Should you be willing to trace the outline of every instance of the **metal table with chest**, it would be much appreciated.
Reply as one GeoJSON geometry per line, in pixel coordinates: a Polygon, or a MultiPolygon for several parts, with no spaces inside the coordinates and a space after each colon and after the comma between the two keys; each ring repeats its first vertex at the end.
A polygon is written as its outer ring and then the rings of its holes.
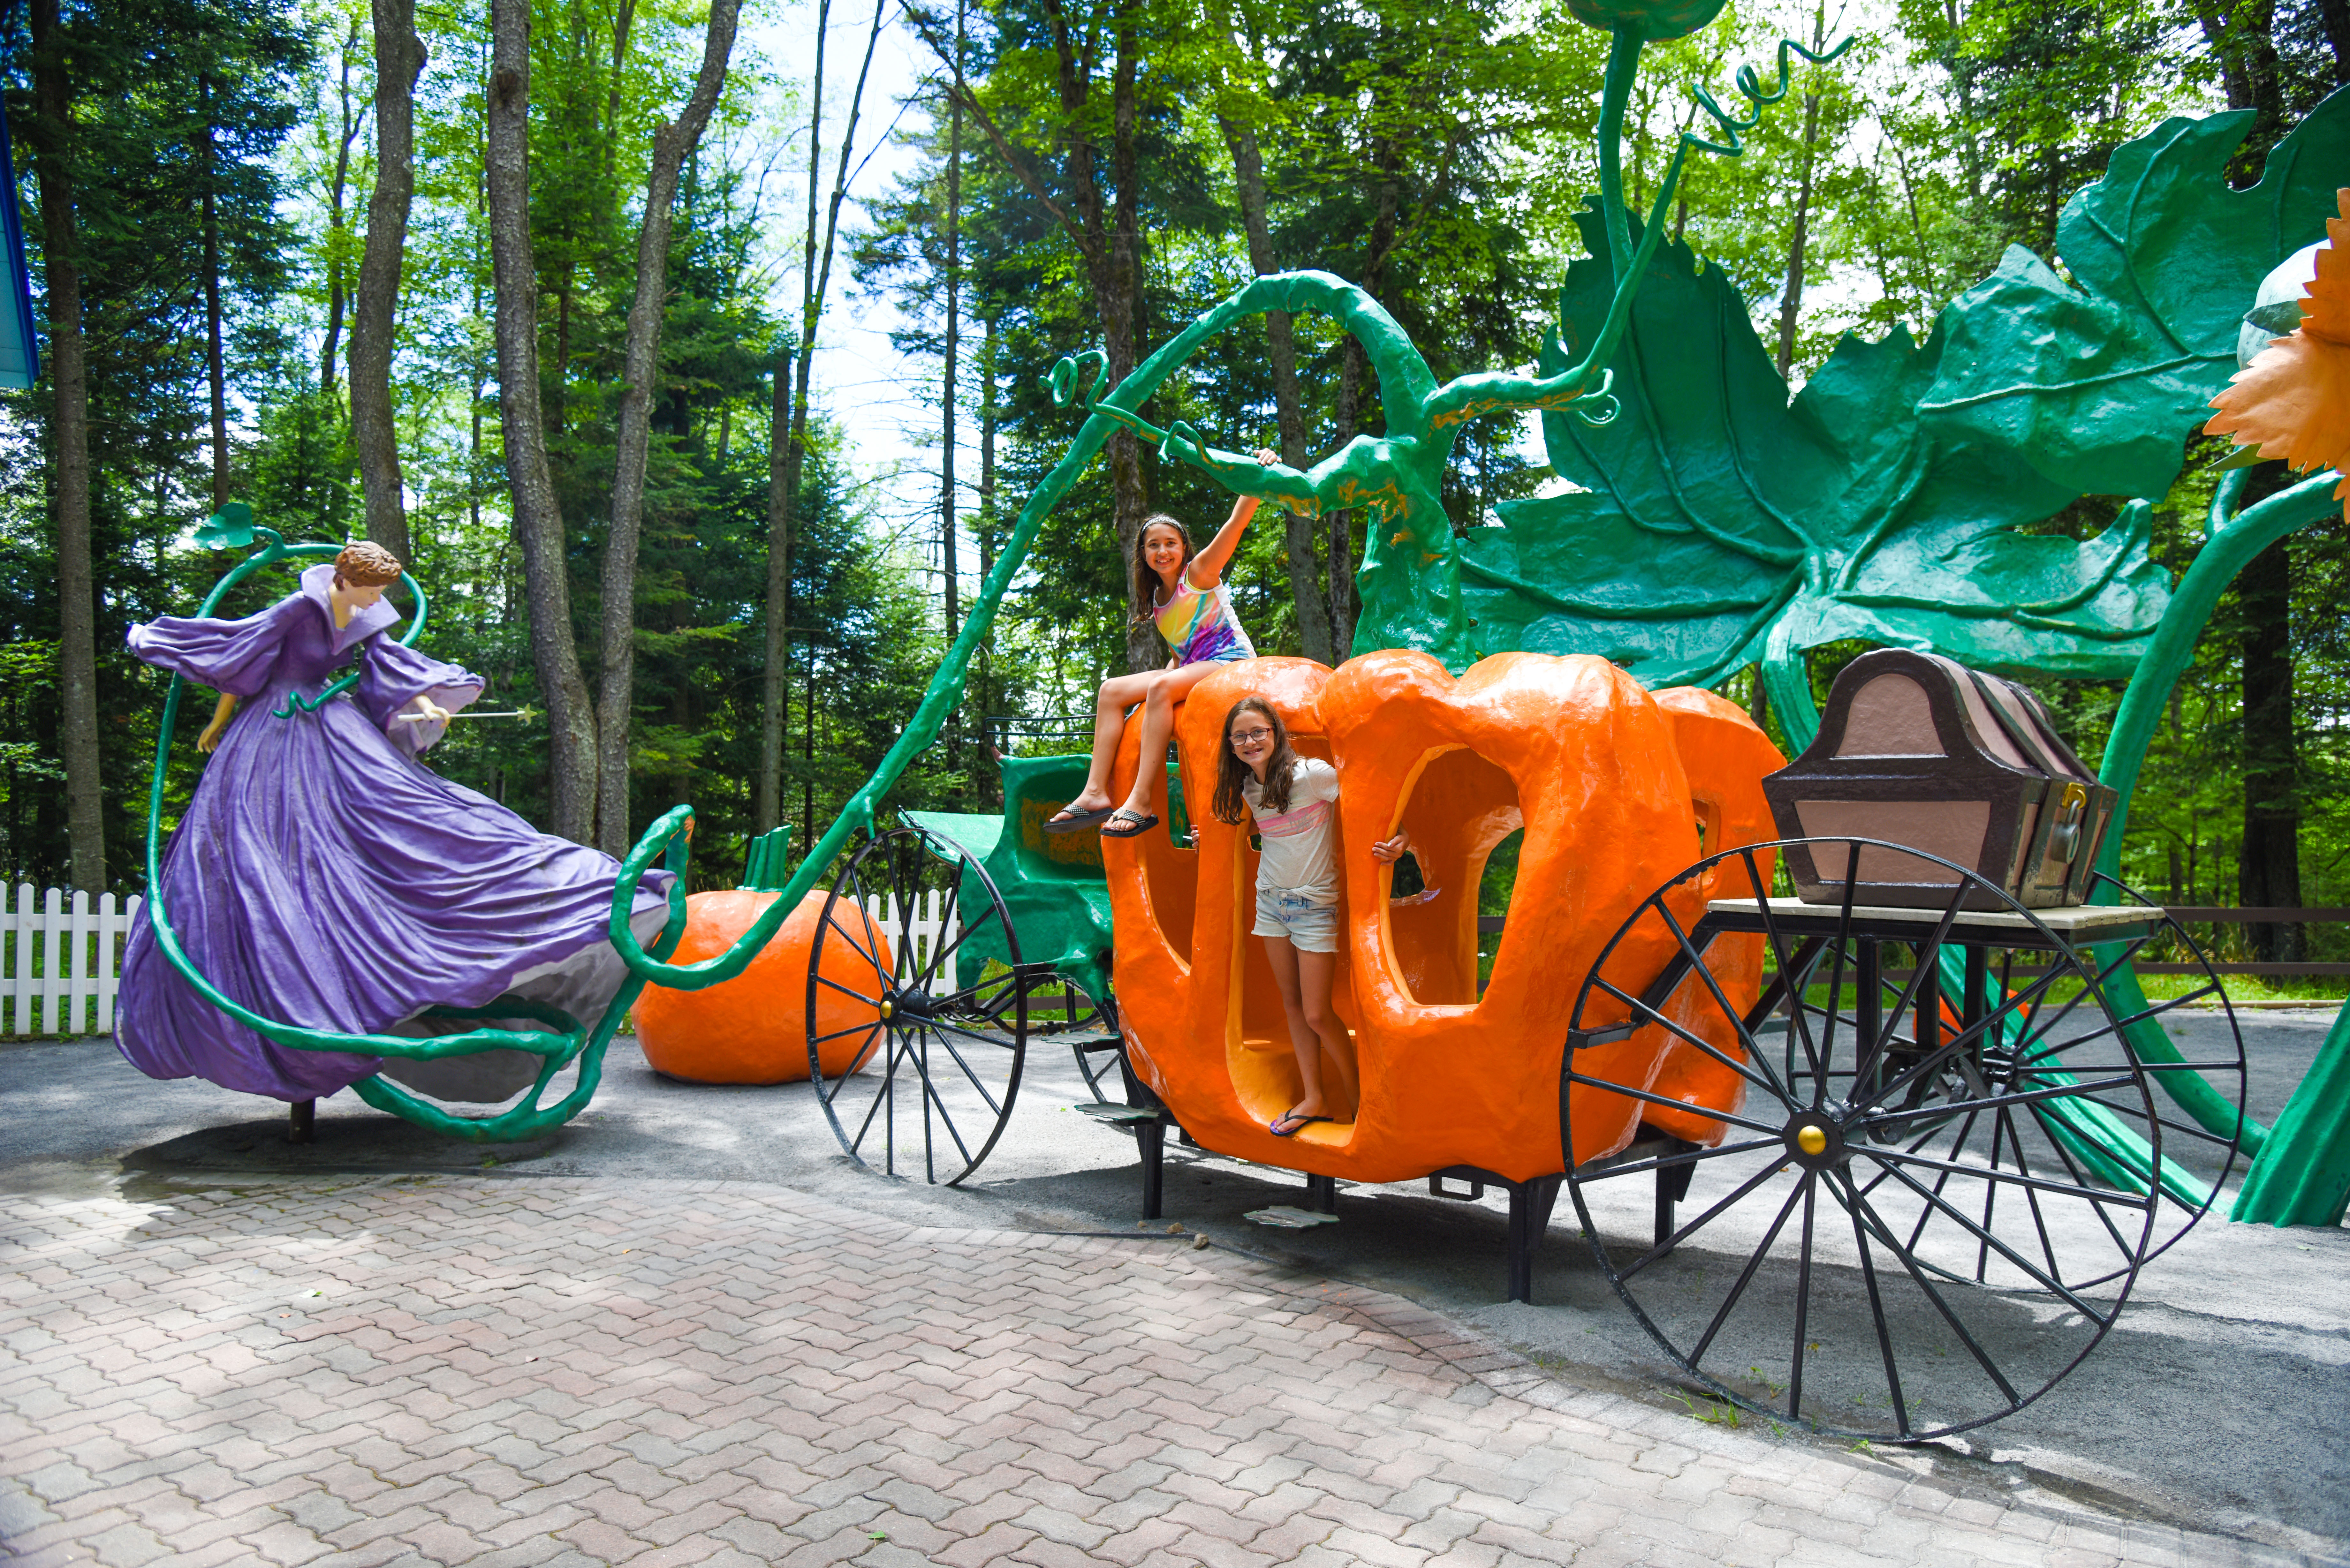
{"type": "Polygon", "coordinates": [[[1646,1061],[1634,1038],[1660,1028],[1738,1068],[1746,1096],[1703,1143],[1652,1137],[1586,1157],[1569,1145],[1567,1186],[1596,1258],[1621,1298],[1684,1370],[1723,1395],[1779,1416],[1842,1428],[1893,1439],[1959,1430],[2010,1413],[2054,1386],[2104,1336],[2140,1269],[2203,1215],[2237,1155],[2236,1141],[2190,1124],[2168,1103],[2189,1075],[2241,1106],[2244,1072],[2241,1038],[2206,1060],[2160,1059],[2134,1046],[2131,1036],[2217,984],[2128,1013],[2111,1003],[2104,981],[2151,940],[2186,941],[2162,909],[2140,902],[2033,909],[1969,869],[1903,846],[1854,838],[1751,846],[1715,857],[1680,879],[1715,883],[1690,922],[1660,889],[1596,963],[1575,1010],[1564,1092],[1676,1104],[1617,1064],[1646,1061]],[[1769,851],[1800,848],[1847,867],[1912,859],[1894,878],[1910,888],[1939,883],[1939,908],[1860,902],[1851,879],[1835,903],[1770,896],[1769,851]],[[1769,975],[1752,1005],[1734,1009],[1715,973],[1741,961],[1741,950],[1769,975]],[[1641,931],[1668,957],[1644,977],[1617,976],[1616,953],[1641,931]],[[1647,1212],[1623,1179],[1654,1173],[1654,1234],[1624,1240],[1647,1212]],[[1737,1045],[1723,1051],[1699,1032],[1702,1017],[1728,1023],[1737,1045]]]}

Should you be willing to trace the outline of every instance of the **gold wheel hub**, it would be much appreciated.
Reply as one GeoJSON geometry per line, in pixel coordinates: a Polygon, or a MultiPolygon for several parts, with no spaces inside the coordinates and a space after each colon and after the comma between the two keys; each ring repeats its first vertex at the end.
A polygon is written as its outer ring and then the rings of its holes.
{"type": "Polygon", "coordinates": [[[1799,1129],[1796,1137],[1797,1146],[1806,1154],[1816,1157],[1825,1151],[1828,1143],[1828,1135],[1825,1128],[1814,1124],[1805,1126],[1799,1129]]]}

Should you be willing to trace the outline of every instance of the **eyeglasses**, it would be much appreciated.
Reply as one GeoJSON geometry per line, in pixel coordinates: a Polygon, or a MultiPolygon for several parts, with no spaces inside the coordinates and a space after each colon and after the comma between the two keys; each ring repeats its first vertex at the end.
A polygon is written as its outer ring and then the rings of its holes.
{"type": "Polygon", "coordinates": [[[1268,728],[1260,727],[1245,731],[1234,732],[1229,737],[1234,745],[1254,744],[1269,739],[1274,732],[1268,728]]]}

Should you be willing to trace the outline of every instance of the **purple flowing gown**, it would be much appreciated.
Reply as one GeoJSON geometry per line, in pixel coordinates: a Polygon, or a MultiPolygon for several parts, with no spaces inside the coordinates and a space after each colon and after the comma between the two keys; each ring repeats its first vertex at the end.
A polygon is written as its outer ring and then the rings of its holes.
{"type": "MultiPolygon", "coordinates": [[[[307,1027],[370,1033],[440,1032],[415,1016],[432,1005],[482,1006],[512,993],[551,999],[591,1026],[623,977],[608,936],[617,862],[594,849],[538,833],[510,810],[427,769],[416,757],[441,736],[441,723],[395,722],[424,697],[454,711],[481,695],[483,680],[384,636],[399,616],[380,600],[336,628],[328,598],[332,566],[304,571],[300,590],[244,620],[164,618],[130,628],[129,645],[142,660],[243,700],[162,856],[165,912],[197,970],[227,996],[265,1016],[307,1027]],[[312,711],[289,706],[294,693],[315,698],[366,643],[365,666],[355,690],[312,711]]],[[[131,1064],[156,1079],[197,1075],[229,1088],[294,1101],[328,1096],[387,1065],[380,1057],[281,1048],[215,1010],[172,970],[143,919],[131,934],[120,987],[116,1043],[131,1064]]],[[[633,902],[639,936],[659,929],[670,874],[648,872],[633,902]]],[[[438,1093],[424,1069],[454,1064],[391,1064],[400,1078],[438,1093]]],[[[522,1076],[526,1084],[536,1059],[511,1051],[522,1076]]]]}

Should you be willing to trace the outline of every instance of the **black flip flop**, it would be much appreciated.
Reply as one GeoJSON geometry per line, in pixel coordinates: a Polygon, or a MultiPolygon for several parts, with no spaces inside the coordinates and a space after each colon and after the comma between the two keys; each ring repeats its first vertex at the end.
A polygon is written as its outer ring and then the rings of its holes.
{"type": "Polygon", "coordinates": [[[1280,1137],[1293,1137],[1305,1127],[1314,1123],[1332,1121],[1330,1116],[1319,1115],[1301,1115],[1294,1112],[1285,1114],[1268,1124],[1268,1130],[1274,1136],[1280,1137]],[[1295,1123],[1287,1131],[1281,1130],[1283,1122],[1295,1123]]]}
{"type": "Polygon", "coordinates": [[[1125,840],[1138,837],[1158,824],[1159,820],[1154,814],[1138,814],[1120,806],[1109,814],[1101,829],[1102,836],[1107,839],[1125,840]],[[1121,821],[1133,824],[1130,828],[1119,830],[1117,826],[1121,821]]]}
{"type": "Polygon", "coordinates": [[[1072,834],[1097,827],[1113,815],[1117,807],[1105,807],[1052,816],[1043,825],[1045,833],[1057,836],[1072,834]]]}

